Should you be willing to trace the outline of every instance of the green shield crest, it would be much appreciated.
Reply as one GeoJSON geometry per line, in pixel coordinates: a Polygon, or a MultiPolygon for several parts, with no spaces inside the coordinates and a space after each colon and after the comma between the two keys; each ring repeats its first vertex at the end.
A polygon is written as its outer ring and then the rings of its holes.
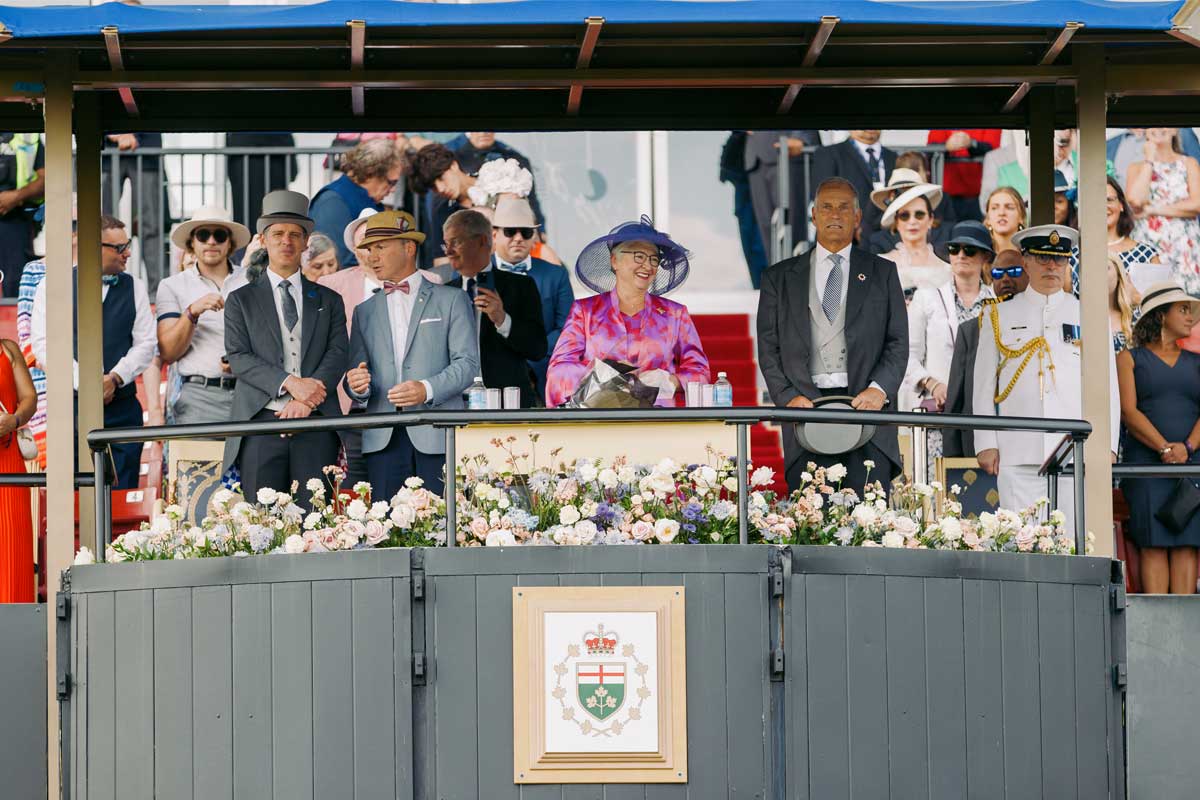
{"type": "Polygon", "coordinates": [[[621,707],[625,698],[626,674],[625,662],[576,663],[577,697],[583,709],[597,721],[605,721],[615,714],[621,707]]]}

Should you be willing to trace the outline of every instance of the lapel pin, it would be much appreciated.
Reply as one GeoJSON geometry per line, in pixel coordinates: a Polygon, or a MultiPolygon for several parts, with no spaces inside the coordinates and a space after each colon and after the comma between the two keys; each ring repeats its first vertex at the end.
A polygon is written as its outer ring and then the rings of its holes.
{"type": "Polygon", "coordinates": [[[857,279],[861,282],[865,281],[866,277],[864,273],[860,273],[857,275],[857,279]]]}

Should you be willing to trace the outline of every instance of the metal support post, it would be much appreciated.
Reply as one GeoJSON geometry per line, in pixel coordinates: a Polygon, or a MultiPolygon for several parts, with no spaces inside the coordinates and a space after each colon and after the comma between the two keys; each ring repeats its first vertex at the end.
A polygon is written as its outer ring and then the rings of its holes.
{"type": "Polygon", "coordinates": [[[1084,460],[1085,440],[1077,438],[1073,440],[1073,452],[1072,456],[1074,471],[1073,480],[1075,519],[1075,535],[1076,555],[1082,555],[1086,554],[1085,487],[1086,475],[1084,460]]]}
{"type": "Polygon", "coordinates": [[[736,466],[738,482],[738,520],[739,544],[748,544],[748,535],[749,479],[748,473],[749,467],[748,448],[749,426],[739,422],[736,426],[737,448],[737,462],[736,466]]]}
{"type": "Polygon", "coordinates": [[[1058,508],[1058,489],[1060,473],[1057,468],[1053,468],[1047,472],[1047,496],[1049,500],[1049,509],[1052,511],[1058,508]]]}
{"type": "Polygon", "coordinates": [[[448,425],[445,429],[446,439],[445,443],[446,473],[444,484],[445,488],[446,514],[446,527],[447,547],[456,547],[456,496],[457,492],[456,477],[456,437],[457,427],[448,425]]]}
{"type": "Polygon", "coordinates": [[[106,477],[107,455],[107,449],[92,450],[94,483],[94,499],[96,558],[98,562],[104,561],[106,550],[112,539],[111,496],[106,477]]]}
{"type": "Polygon", "coordinates": [[[1029,93],[1030,185],[1030,213],[1031,225],[1053,224],[1054,220],[1054,130],[1054,87],[1035,87],[1029,93]]]}
{"type": "Polygon", "coordinates": [[[771,253],[771,260],[774,264],[791,256],[793,247],[792,236],[792,215],[795,211],[790,207],[791,201],[790,159],[787,143],[788,136],[784,133],[779,137],[777,163],[778,194],[776,211],[772,216],[772,248],[779,248],[771,253]]]}

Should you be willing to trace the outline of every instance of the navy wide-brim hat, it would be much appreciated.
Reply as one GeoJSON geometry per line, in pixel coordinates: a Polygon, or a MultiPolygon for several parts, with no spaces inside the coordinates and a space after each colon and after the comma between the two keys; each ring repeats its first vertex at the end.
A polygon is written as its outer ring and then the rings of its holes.
{"type": "Polygon", "coordinates": [[[990,232],[982,222],[971,220],[965,220],[955,224],[951,231],[951,236],[946,243],[975,247],[993,253],[993,246],[990,232]]]}
{"type": "Polygon", "coordinates": [[[611,292],[615,288],[616,278],[612,268],[611,257],[613,248],[622,242],[643,241],[656,247],[659,253],[660,265],[649,290],[653,295],[663,295],[677,288],[685,282],[689,272],[688,251],[670,238],[668,234],[655,229],[649,217],[643,215],[639,220],[622,223],[611,230],[608,234],[593,241],[584,248],[578,257],[575,268],[578,279],[590,289],[600,294],[611,292]]]}

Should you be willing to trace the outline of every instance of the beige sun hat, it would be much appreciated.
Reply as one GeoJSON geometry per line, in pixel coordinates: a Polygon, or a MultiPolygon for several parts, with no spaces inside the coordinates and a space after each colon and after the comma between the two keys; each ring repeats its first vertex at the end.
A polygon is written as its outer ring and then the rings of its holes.
{"type": "Polygon", "coordinates": [[[356,249],[354,243],[354,237],[357,232],[366,222],[371,217],[378,213],[375,209],[369,207],[361,211],[359,216],[345,226],[343,234],[343,241],[347,249],[353,253],[356,249]]]}
{"type": "Polygon", "coordinates": [[[921,183],[901,192],[887,207],[880,221],[880,226],[885,229],[891,226],[896,214],[907,204],[920,197],[927,197],[931,209],[936,209],[942,200],[942,189],[940,185],[921,183]]]}
{"type": "Polygon", "coordinates": [[[230,231],[233,244],[233,251],[243,248],[250,242],[251,234],[247,227],[234,221],[230,212],[225,208],[214,206],[206,206],[196,209],[189,220],[177,226],[171,233],[171,242],[181,250],[185,250],[189,239],[195,229],[202,227],[224,227],[230,231]]]}
{"type": "Polygon", "coordinates": [[[1140,306],[1140,315],[1139,323],[1147,318],[1150,312],[1157,308],[1179,302],[1186,302],[1191,303],[1193,316],[1200,314],[1200,299],[1187,294],[1179,284],[1174,281],[1164,281],[1151,284],[1143,294],[1140,306]]]}
{"type": "Polygon", "coordinates": [[[501,195],[497,201],[493,215],[492,224],[494,228],[535,228],[539,227],[535,216],[527,199],[508,195],[501,195]]]}
{"type": "Polygon", "coordinates": [[[886,209],[889,203],[889,199],[899,191],[902,191],[925,182],[919,173],[914,170],[906,168],[895,168],[889,178],[886,186],[873,190],[870,194],[871,203],[882,211],[886,209]]]}

